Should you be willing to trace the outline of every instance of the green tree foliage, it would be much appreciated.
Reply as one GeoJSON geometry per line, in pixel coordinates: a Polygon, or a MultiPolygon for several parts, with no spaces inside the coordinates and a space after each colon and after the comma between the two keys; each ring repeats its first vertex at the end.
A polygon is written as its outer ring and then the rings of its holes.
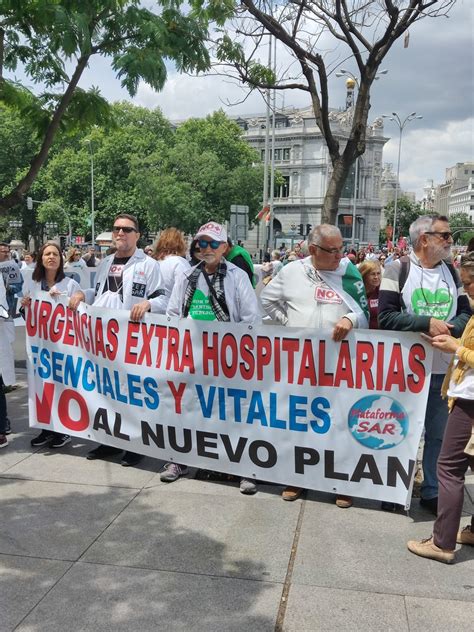
{"type": "Polygon", "coordinates": [[[244,204],[249,206],[251,217],[256,214],[260,204],[262,175],[262,167],[253,165],[259,160],[256,152],[242,139],[240,128],[220,111],[203,119],[191,119],[177,129],[172,147],[162,147],[151,155],[145,163],[137,162],[135,169],[135,177],[142,204],[147,207],[150,227],[154,230],[175,224],[187,232],[192,232],[201,224],[210,219],[222,221],[229,217],[231,204],[244,204]]]}
{"type": "Polygon", "coordinates": [[[458,212],[450,214],[449,219],[450,228],[454,235],[454,243],[465,246],[474,235],[474,224],[471,219],[469,214],[465,212],[458,212]]]}
{"type": "MultiPolygon", "coordinates": [[[[426,213],[421,208],[419,203],[414,202],[408,198],[401,196],[397,202],[397,211],[396,228],[397,238],[401,236],[408,237],[410,225],[419,217],[426,213]]],[[[385,216],[386,226],[393,226],[394,214],[394,202],[392,201],[387,204],[385,211],[385,216]]],[[[381,233],[385,236],[385,228],[381,233]]],[[[386,241],[386,235],[383,240],[386,241]]]]}
{"type": "Polygon", "coordinates": [[[80,89],[79,82],[85,69],[96,55],[108,58],[121,84],[134,97],[141,80],[156,90],[161,90],[166,80],[168,62],[172,62],[180,71],[205,70],[210,66],[210,60],[206,45],[209,21],[214,20],[222,24],[232,7],[232,3],[198,0],[159,0],[155,11],[147,8],[138,0],[0,0],[0,101],[15,109],[23,119],[35,125],[40,145],[26,172],[9,193],[0,199],[0,211],[5,211],[21,201],[30,188],[46,160],[57,133],[107,122],[109,114],[109,106],[95,88],[88,91],[80,89]],[[36,94],[25,87],[5,78],[4,71],[15,71],[19,65],[23,68],[29,80],[42,87],[42,93],[36,94]],[[70,75],[67,70],[69,66],[73,68],[70,75]]]}
{"type": "MultiPolygon", "coordinates": [[[[114,127],[94,127],[86,133],[78,131],[63,135],[52,147],[48,161],[29,191],[35,202],[33,211],[28,211],[25,204],[17,205],[18,213],[11,213],[10,218],[21,218],[24,226],[22,238],[25,242],[30,234],[41,240],[43,223],[55,221],[63,234],[68,234],[70,221],[73,234],[84,235],[88,241],[91,236],[91,164],[94,163],[95,234],[110,229],[114,216],[119,212],[128,212],[137,215],[144,233],[173,225],[190,232],[209,218],[223,220],[229,217],[231,204],[248,204],[252,216],[256,215],[261,203],[262,170],[257,155],[242,138],[240,128],[220,111],[204,120],[192,120],[175,129],[158,109],[152,111],[123,102],[111,105],[114,127]]],[[[0,157],[9,168],[0,173],[0,190],[5,189],[25,172],[30,144],[34,136],[34,130],[22,130],[19,116],[10,109],[0,107],[0,157]],[[18,147],[18,154],[11,150],[18,147]]]]}

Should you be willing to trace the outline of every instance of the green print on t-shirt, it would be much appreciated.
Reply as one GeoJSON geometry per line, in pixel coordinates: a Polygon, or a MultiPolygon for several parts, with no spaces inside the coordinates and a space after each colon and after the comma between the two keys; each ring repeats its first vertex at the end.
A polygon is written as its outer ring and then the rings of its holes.
{"type": "Polygon", "coordinates": [[[200,289],[196,289],[193,295],[189,311],[189,315],[190,315],[192,319],[208,321],[216,320],[216,317],[210,303],[209,297],[204,294],[200,289]]]}
{"type": "Polygon", "coordinates": [[[418,315],[424,315],[433,317],[442,320],[446,320],[451,310],[453,299],[450,292],[445,288],[440,288],[433,292],[431,290],[423,288],[418,288],[413,292],[411,302],[414,313],[418,315]]]}

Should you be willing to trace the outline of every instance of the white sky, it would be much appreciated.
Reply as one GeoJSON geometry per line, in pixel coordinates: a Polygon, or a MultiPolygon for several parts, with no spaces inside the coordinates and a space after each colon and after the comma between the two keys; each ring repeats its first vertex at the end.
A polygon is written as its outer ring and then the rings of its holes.
{"type": "MultiPolygon", "coordinates": [[[[402,119],[414,110],[424,118],[411,122],[403,132],[400,179],[402,189],[416,192],[419,199],[422,195],[422,188],[428,179],[433,179],[436,184],[444,181],[445,169],[459,162],[474,161],[474,13],[472,0],[459,0],[447,18],[424,19],[411,28],[409,48],[404,49],[402,40],[398,41],[389,53],[383,65],[389,72],[373,85],[369,123],[382,114],[398,113],[402,119]]],[[[79,84],[83,87],[97,85],[108,100],[130,100],[135,104],[151,108],[159,107],[169,119],[183,119],[193,116],[203,116],[220,108],[233,115],[263,112],[266,106],[258,93],[253,94],[243,103],[230,107],[225,104],[241,101],[246,93],[243,88],[222,77],[191,77],[171,71],[164,90],[158,94],[144,84],[140,85],[137,96],[133,99],[123,90],[106,60],[100,58],[93,61],[79,84]]],[[[398,126],[385,120],[385,135],[393,138],[385,145],[383,161],[392,163],[395,171],[398,151],[398,126]]],[[[332,75],[330,82],[330,106],[338,108],[345,105],[345,81],[332,75]]],[[[289,91],[278,97],[277,105],[294,106],[308,106],[307,93],[289,91]]],[[[341,58],[340,66],[355,72],[355,66],[341,58]]],[[[278,54],[278,60],[284,59],[284,52],[278,54]]],[[[261,56],[266,59],[266,49],[261,56]]]]}

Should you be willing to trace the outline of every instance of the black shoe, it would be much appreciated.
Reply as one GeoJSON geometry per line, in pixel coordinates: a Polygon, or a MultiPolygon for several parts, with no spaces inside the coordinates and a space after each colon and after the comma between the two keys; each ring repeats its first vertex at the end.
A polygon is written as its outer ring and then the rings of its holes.
{"type": "Polygon", "coordinates": [[[101,459],[118,454],[123,451],[121,449],[110,446],[104,445],[99,445],[98,447],[92,450],[87,454],[86,458],[89,460],[94,460],[101,459]]]}
{"type": "Polygon", "coordinates": [[[420,498],[420,506],[426,509],[434,515],[437,516],[438,501],[438,497],[433,498],[429,499],[420,498]]]}
{"type": "Polygon", "coordinates": [[[50,443],[54,437],[54,432],[46,430],[42,430],[40,434],[31,440],[30,444],[34,447],[40,447],[46,445],[50,443]]]}
{"type": "Polygon", "coordinates": [[[7,416],[6,421],[6,428],[4,434],[7,435],[11,434],[11,423],[9,418],[7,416]]]}
{"type": "Polygon", "coordinates": [[[69,435],[65,434],[57,433],[55,437],[53,439],[50,445],[51,448],[60,448],[62,447],[71,441],[71,439],[69,435]]]}
{"type": "Polygon", "coordinates": [[[381,509],[382,511],[391,512],[395,512],[404,510],[404,507],[401,505],[396,503],[384,501],[382,501],[381,504],[381,509]]]}
{"type": "Polygon", "coordinates": [[[125,453],[121,462],[121,465],[125,467],[135,466],[136,465],[144,458],[143,455],[127,451],[125,453]]]}

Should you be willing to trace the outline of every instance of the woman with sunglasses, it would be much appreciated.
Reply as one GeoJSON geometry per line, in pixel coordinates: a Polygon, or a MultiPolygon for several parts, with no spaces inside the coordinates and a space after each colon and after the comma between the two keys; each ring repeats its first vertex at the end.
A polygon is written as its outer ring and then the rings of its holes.
{"type": "MultiPolygon", "coordinates": [[[[45,243],[38,252],[36,266],[32,274],[32,278],[26,280],[21,301],[22,309],[28,308],[32,298],[42,291],[47,291],[53,297],[61,296],[70,297],[76,292],[81,291],[78,283],[71,278],[65,276],[62,253],[58,244],[51,241],[45,243]]],[[[61,448],[72,440],[69,435],[48,430],[42,430],[39,435],[31,440],[31,446],[38,447],[48,445],[52,448],[61,448]]]]}
{"type": "MultiPolygon", "coordinates": [[[[471,523],[459,531],[464,498],[464,487],[465,475],[469,465],[474,469],[474,316],[471,317],[460,340],[445,334],[438,335],[431,338],[425,336],[435,349],[454,355],[442,386],[442,395],[448,398],[449,416],[438,461],[437,472],[439,481],[438,512],[431,537],[421,541],[409,541],[407,545],[409,550],[417,555],[446,563],[454,562],[456,543],[474,546],[474,516],[471,517],[471,523]]],[[[461,258],[461,278],[464,289],[470,298],[474,298],[474,251],[461,258]]]]}

